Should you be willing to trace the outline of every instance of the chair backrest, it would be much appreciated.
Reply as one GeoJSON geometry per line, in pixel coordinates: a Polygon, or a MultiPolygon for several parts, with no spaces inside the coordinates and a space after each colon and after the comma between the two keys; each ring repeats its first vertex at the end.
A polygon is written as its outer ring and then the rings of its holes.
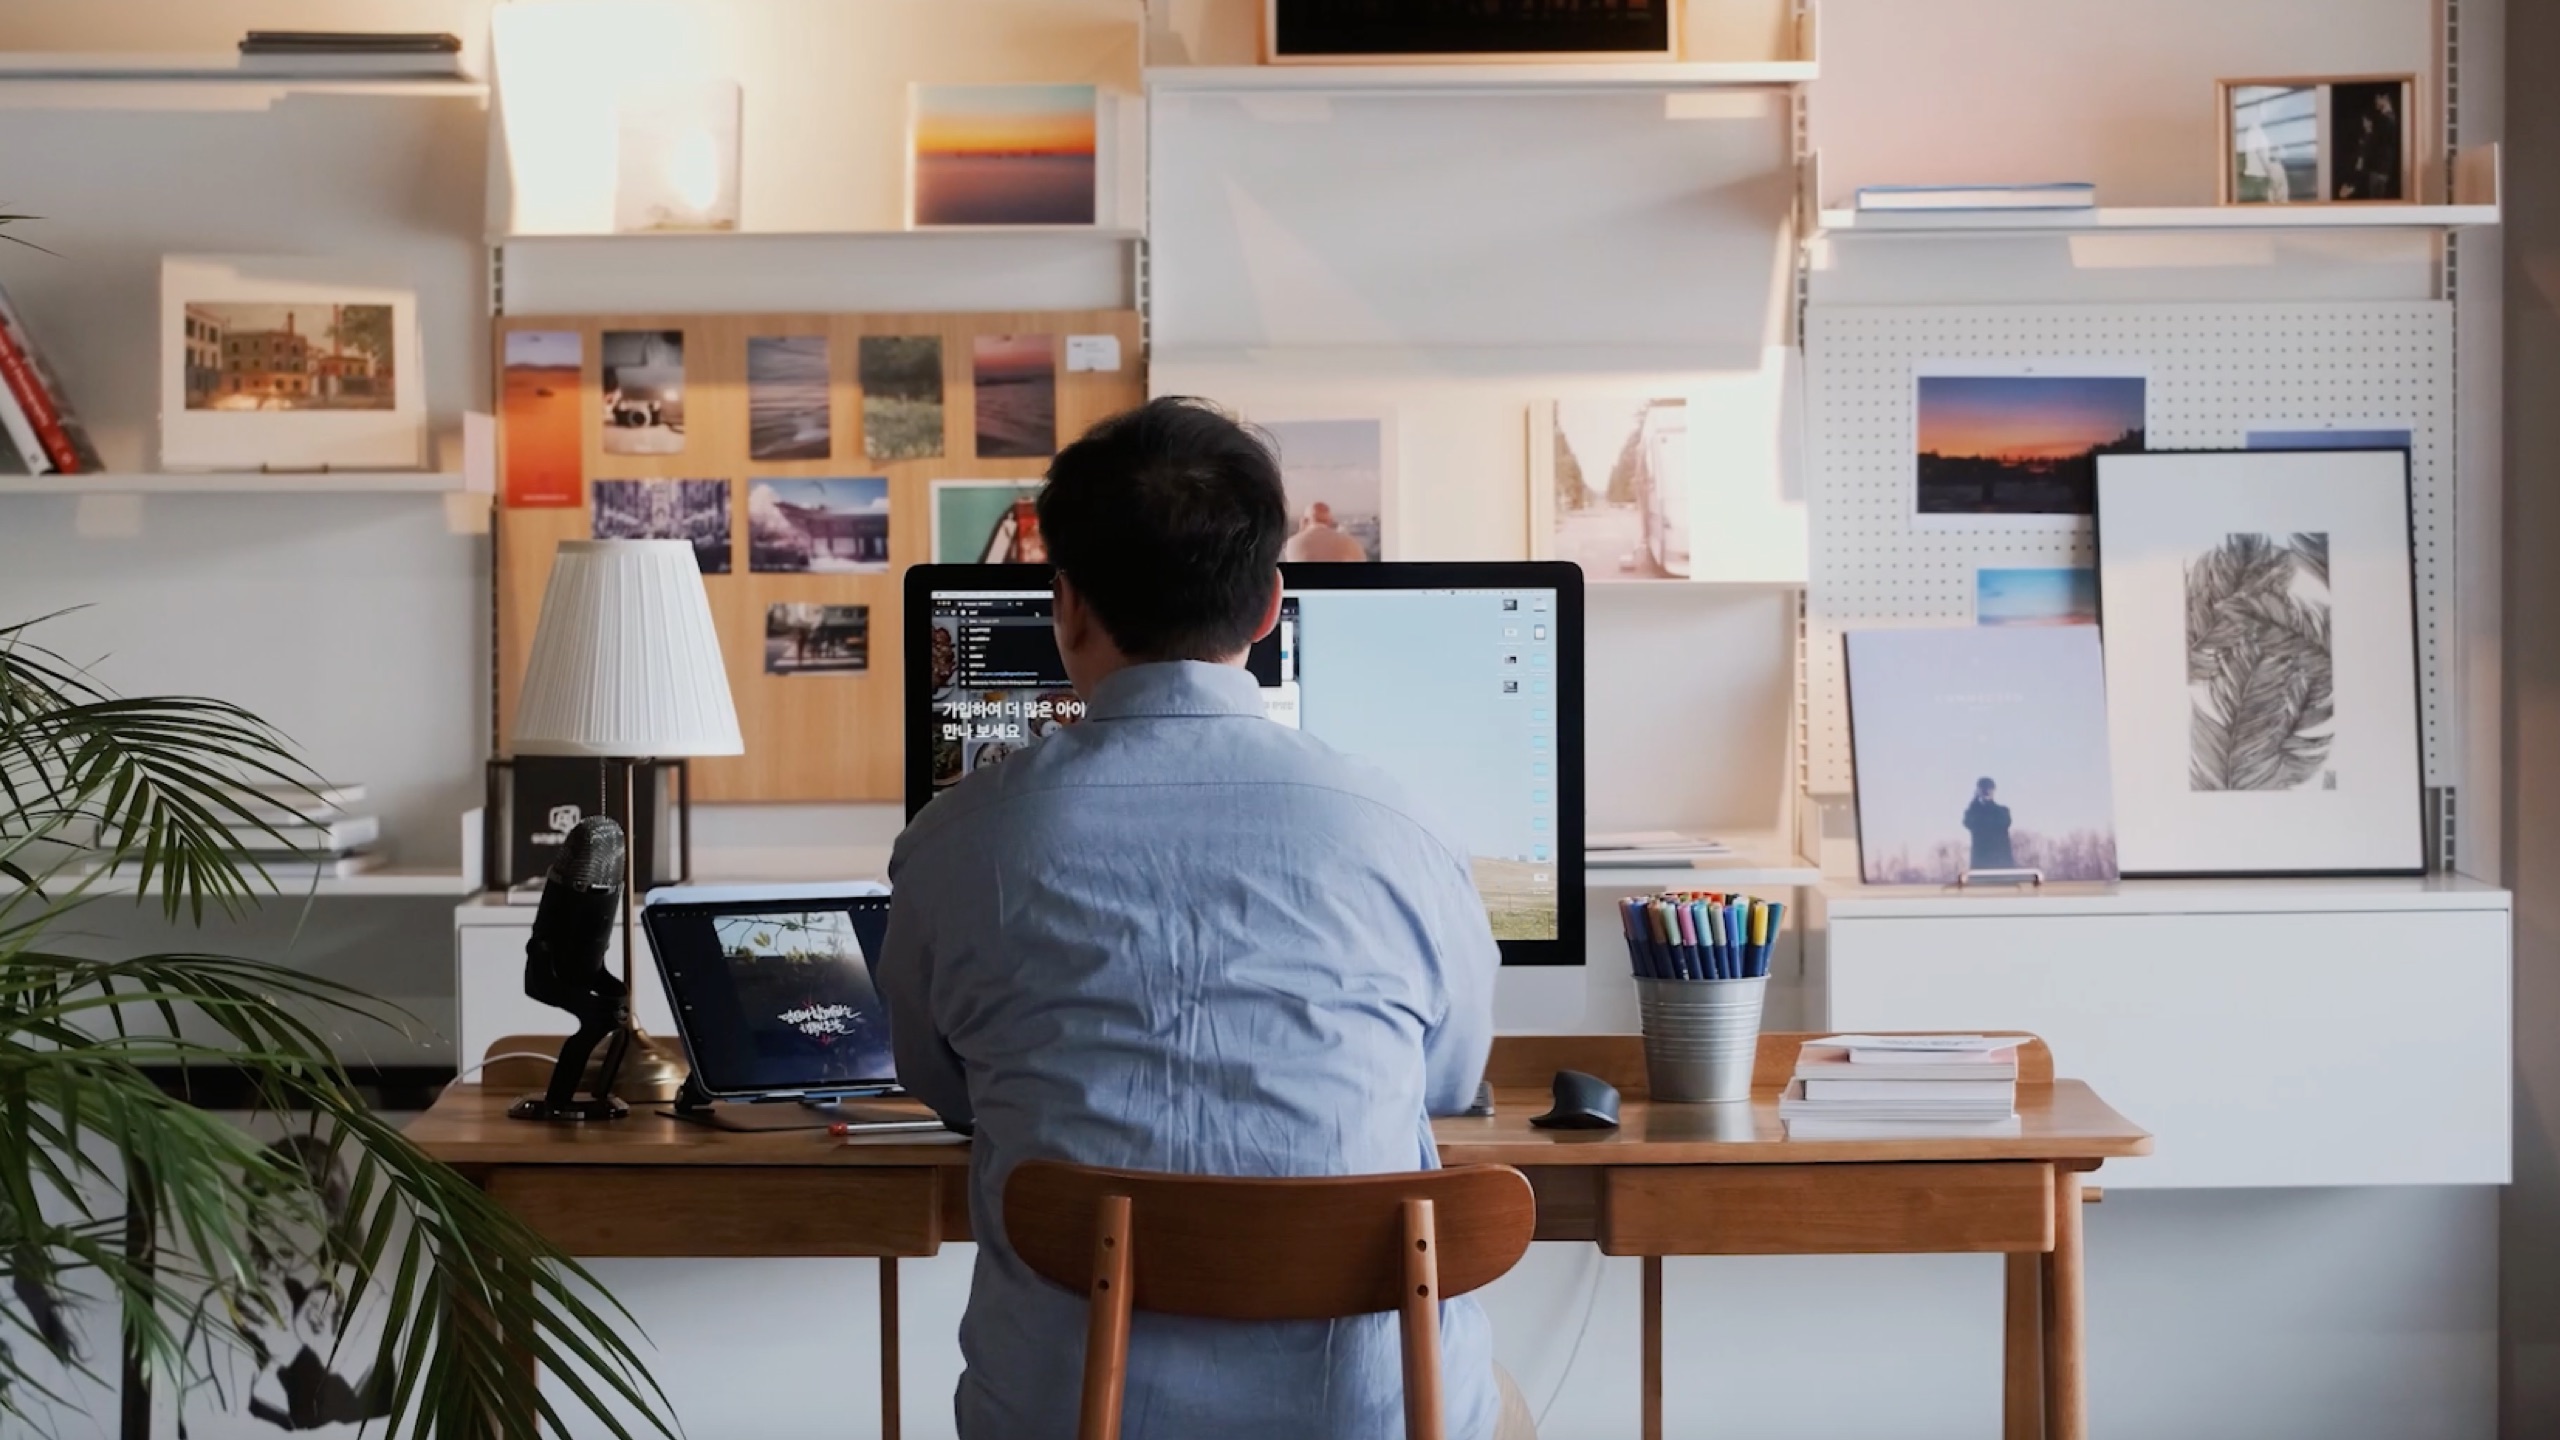
{"type": "Polygon", "coordinates": [[[1535,1229],[1535,1201],[1525,1176],[1506,1166],[1476,1166],[1392,1175],[1295,1179],[1243,1179],[1163,1175],[1031,1160],[1013,1170],[1004,1193],[1004,1228],[1013,1249],[1034,1272],[1072,1291],[1087,1293],[1095,1277],[1097,1219],[1107,1196],[1127,1197],[1130,1229],[1131,1301],[1136,1310],[1220,1319],[1260,1321],[1331,1319],[1400,1309],[1403,1300],[1405,1204],[1416,1199],[1431,1202],[1440,1298],[1456,1297],[1482,1287],[1509,1271],[1525,1252],[1535,1229]]]}

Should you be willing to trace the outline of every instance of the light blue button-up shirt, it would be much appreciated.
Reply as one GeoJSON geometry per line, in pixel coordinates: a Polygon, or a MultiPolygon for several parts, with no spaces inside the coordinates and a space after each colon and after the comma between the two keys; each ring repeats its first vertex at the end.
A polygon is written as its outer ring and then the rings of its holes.
{"type": "MultiPolygon", "coordinates": [[[[1186,662],[1130,667],[1096,687],[1087,716],[934,801],[899,838],[891,864],[894,903],[879,971],[903,1083],[949,1120],[975,1120],[970,1211],[980,1251],[960,1339],[966,1364],[956,1403],[963,1440],[1068,1440],[1076,1431],[1085,1301],[1032,1275],[1004,1242],[1000,1197],[1012,1166],[1033,1157],[1157,1171],[1238,1176],[1314,1176],[1408,1171],[1437,1165],[1428,1117],[1468,1106],[1488,1055],[1497,949],[1463,849],[1425,820],[1388,777],[1266,717],[1255,680],[1238,667],[1186,662]]],[[[1352,1440],[1401,1434],[1401,1379],[1395,1316],[1253,1325],[1140,1313],[1133,1328],[1123,1434],[1130,1440],[1352,1440]]],[[[1444,1385],[1452,1440],[1489,1438],[1497,1411],[1487,1322],[1471,1298],[1443,1304],[1444,1385]]]]}

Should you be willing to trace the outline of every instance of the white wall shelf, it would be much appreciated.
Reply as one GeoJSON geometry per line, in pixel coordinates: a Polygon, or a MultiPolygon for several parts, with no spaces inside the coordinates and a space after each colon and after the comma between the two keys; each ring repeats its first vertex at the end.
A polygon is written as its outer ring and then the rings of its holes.
{"type": "Polygon", "coordinates": [[[1809,60],[1768,61],[1287,65],[1171,65],[1147,67],[1143,76],[1149,92],[1487,93],[1713,89],[1789,86],[1818,79],[1819,63],[1809,60]]]}
{"type": "Polygon", "coordinates": [[[1093,225],[1023,225],[1015,226],[892,228],[864,230],[754,230],[530,232],[490,236],[491,244],[506,246],[560,242],[637,244],[651,242],[667,242],[695,246],[737,241],[782,240],[906,241],[924,243],[944,243],[992,238],[1018,238],[1127,241],[1146,238],[1143,228],[1093,225]]]}
{"type": "Polygon", "coordinates": [[[275,73],[244,67],[237,55],[220,52],[200,54],[0,52],[0,108],[261,109],[288,95],[309,95],[486,100],[489,86],[469,76],[322,76],[275,73]]]}
{"type": "Polygon", "coordinates": [[[338,472],[149,472],[22,475],[0,475],[0,494],[183,494],[218,495],[263,493],[320,494],[442,494],[488,493],[469,472],[428,471],[338,472]]]}
{"type": "Polygon", "coordinates": [[[2243,232],[2400,229],[2455,229],[2497,225],[2500,206],[2488,205],[2103,207],[2085,212],[1901,212],[1886,214],[1831,208],[1820,213],[1820,234],[1827,236],[2068,235],[2096,233],[2243,232]]]}

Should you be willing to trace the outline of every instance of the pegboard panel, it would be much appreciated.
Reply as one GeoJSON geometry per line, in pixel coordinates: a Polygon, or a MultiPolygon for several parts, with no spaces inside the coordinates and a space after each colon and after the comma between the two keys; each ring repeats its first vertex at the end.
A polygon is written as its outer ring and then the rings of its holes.
{"type": "Polygon", "coordinates": [[[2389,424],[2411,431],[2425,780],[2432,787],[2455,783],[2460,732],[2448,653],[2455,633],[2453,566],[2452,307],[2442,302],[2320,304],[1973,307],[1813,307],[1806,332],[1814,463],[1808,499],[1812,549],[1807,612],[1808,792],[1823,796],[1852,790],[1841,632],[1862,626],[1972,624],[1976,569],[2094,564],[2091,531],[1984,519],[1958,531],[1916,523],[1916,376],[1943,362],[1956,367],[2006,361],[2118,362],[2147,378],[2147,444],[2154,449],[2242,448],[2249,429],[2389,424]]]}

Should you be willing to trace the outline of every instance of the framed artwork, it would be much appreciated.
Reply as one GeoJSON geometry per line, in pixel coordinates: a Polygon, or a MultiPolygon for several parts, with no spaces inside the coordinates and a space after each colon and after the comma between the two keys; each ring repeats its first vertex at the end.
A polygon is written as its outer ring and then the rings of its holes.
{"type": "Polygon", "coordinates": [[[1099,90],[1092,84],[917,84],[910,90],[909,221],[911,228],[963,227],[1088,226],[1096,224],[1099,180],[1099,90]]]}
{"type": "Polygon", "coordinates": [[[1396,441],[1393,417],[1381,414],[1328,417],[1285,418],[1253,416],[1248,419],[1273,445],[1287,492],[1290,532],[1281,557],[1288,562],[1375,562],[1387,557],[1396,441]]]}
{"type": "Polygon", "coordinates": [[[377,265],[308,257],[168,256],[162,259],[161,460],[167,470],[417,469],[426,465],[426,412],[415,291],[377,265]]]}
{"type": "Polygon", "coordinates": [[[2109,454],[2098,461],[2098,555],[2119,846],[2127,876],[2414,874],[2424,871],[2421,739],[2408,454],[2400,449],[2109,454]]]}
{"type": "Polygon", "coordinates": [[[2418,153],[2416,123],[2417,81],[2410,75],[2225,80],[2219,84],[2220,198],[2222,204],[2413,203],[2417,197],[2413,171],[2418,153]]]}
{"type": "Polygon", "coordinates": [[[1869,884],[1953,884],[1970,871],[2035,870],[2047,881],[2110,881],[2117,878],[2117,835],[2109,762],[2109,718],[2098,630],[2087,626],[2047,626],[1863,630],[1845,635],[1861,876],[1869,884]]]}
{"type": "Polygon", "coordinates": [[[1529,425],[1531,558],[1573,561],[1591,582],[1685,580],[1691,576],[1691,522],[1695,485],[1689,445],[1689,398],[1676,387],[1533,401],[1529,425]]]}
{"type": "Polygon", "coordinates": [[[1678,0],[1612,0],[1608,3],[1559,5],[1549,0],[1265,0],[1265,54],[1270,63],[1375,63],[1515,61],[1671,60],[1678,55],[1678,0]]]}

